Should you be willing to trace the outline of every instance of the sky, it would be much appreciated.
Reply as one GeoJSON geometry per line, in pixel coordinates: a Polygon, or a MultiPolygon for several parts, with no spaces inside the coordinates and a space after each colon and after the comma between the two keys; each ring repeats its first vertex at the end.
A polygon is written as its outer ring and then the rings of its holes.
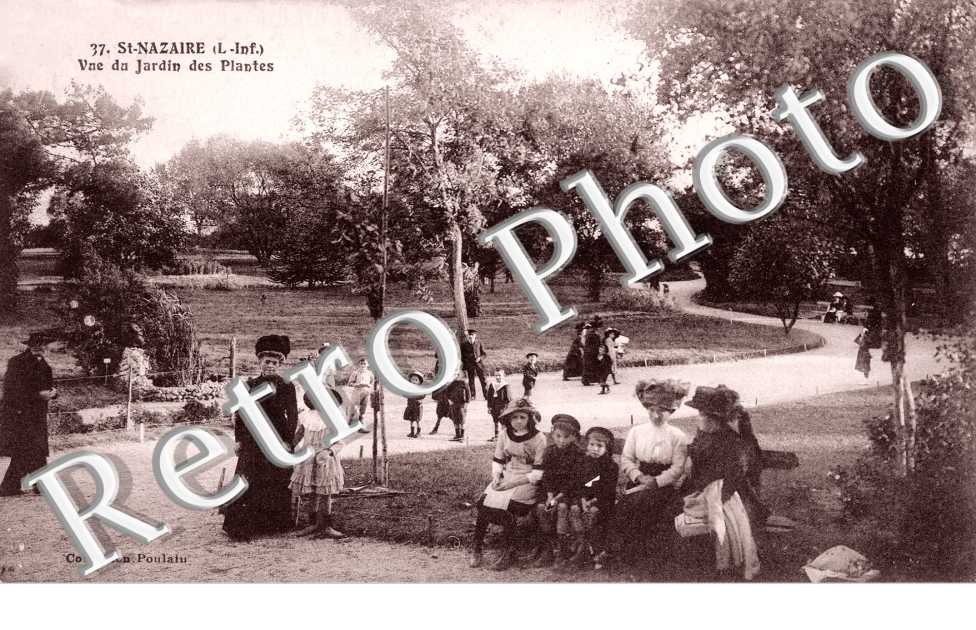
{"type": "MultiPolygon", "coordinates": [[[[0,0],[0,20],[5,35],[0,42],[0,88],[49,90],[60,96],[72,80],[101,85],[122,105],[141,98],[145,113],[156,119],[152,130],[131,146],[135,160],[145,168],[169,158],[189,140],[224,133],[246,139],[287,140],[292,118],[317,83],[363,90],[380,87],[391,53],[356,25],[342,6],[313,1],[115,0],[0,0]],[[116,58],[116,41],[203,41],[208,43],[257,42],[265,47],[261,61],[274,63],[274,72],[193,72],[133,74],[135,55],[130,56],[130,72],[81,71],[78,59],[92,60],[90,44],[103,43],[108,46],[107,64],[116,58]]],[[[540,79],[551,73],[567,73],[606,81],[639,63],[644,44],[629,38],[599,2],[565,0],[548,2],[463,2],[457,23],[465,32],[472,46],[522,71],[528,79],[540,79]]],[[[208,52],[211,62],[220,57],[208,52]]],[[[187,58],[170,57],[186,64],[187,58]]]]}

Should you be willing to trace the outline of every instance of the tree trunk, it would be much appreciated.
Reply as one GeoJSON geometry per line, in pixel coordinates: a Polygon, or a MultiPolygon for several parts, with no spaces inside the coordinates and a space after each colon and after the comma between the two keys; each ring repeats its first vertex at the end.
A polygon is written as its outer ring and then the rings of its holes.
{"type": "Polygon", "coordinates": [[[456,222],[452,222],[449,236],[451,248],[450,265],[451,280],[455,314],[459,339],[463,338],[469,327],[469,323],[464,292],[464,282],[462,260],[462,235],[460,227],[456,222]]]}
{"type": "Polygon", "coordinates": [[[603,270],[596,267],[588,268],[587,270],[588,301],[595,302],[599,302],[602,296],[602,288],[604,277],[603,270]]]}
{"type": "Polygon", "coordinates": [[[16,315],[18,304],[17,285],[19,274],[17,263],[18,253],[13,241],[12,228],[12,206],[10,197],[5,192],[0,192],[0,320],[12,318],[16,315]]]}

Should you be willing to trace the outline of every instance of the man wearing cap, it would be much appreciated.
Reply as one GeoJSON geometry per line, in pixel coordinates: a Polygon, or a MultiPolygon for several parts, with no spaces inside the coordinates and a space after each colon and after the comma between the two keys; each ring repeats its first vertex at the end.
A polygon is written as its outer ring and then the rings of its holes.
{"type": "Polygon", "coordinates": [[[475,377],[480,381],[483,397],[487,398],[487,386],[485,373],[483,365],[483,358],[487,356],[475,329],[468,329],[466,336],[460,345],[462,368],[467,375],[469,388],[472,400],[476,398],[475,377]]]}
{"type": "Polygon", "coordinates": [[[0,486],[0,496],[13,496],[21,493],[20,483],[23,477],[46,465],[49,453],[47,420],[48,402],[57,396],[57,391],[53,386],[52,370],[44,357],[46,346],[51,340],[42,333],[31,333],[25,343],[27,349],[9,360],[4,380],[3,398],[0,422],[0,453],[11,456],[10,464],[0,486]]]}

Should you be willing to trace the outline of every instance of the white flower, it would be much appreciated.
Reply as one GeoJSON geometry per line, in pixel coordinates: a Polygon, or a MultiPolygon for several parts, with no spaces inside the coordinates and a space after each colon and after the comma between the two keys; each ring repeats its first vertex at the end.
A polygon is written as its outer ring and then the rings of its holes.
{"type": "Polygon", "coordinates": [[[96,322],[95,317],[92,315],[86,315],[83,320],[84,325],[90,327],[94,326],[96,322]]]}

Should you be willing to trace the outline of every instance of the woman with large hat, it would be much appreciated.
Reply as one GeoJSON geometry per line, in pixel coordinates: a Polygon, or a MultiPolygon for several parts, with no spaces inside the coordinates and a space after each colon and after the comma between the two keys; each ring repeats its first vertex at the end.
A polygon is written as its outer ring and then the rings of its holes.
{"type": "MultiPolygon", "coordinates": [[[[248,488],[239,498],[223,509],[225,518],[223,528],[232,539],[246,540],[255,535],[285,532],[292,528],[290,482],[292,469],[277,467],[267,459],[242,420],[238,416],[235,420],[235,439],[238,444],[238,460],[235,472],[247,480],[248,488]]],[[[261,374],[247,381],[248,389],[253,389],[264,383],[271,383],[275,388],[275,393],[259,402],[275,431],[286,444],[291,445],[295,437],[298,423],[297,393],[294,384],[285,382],[279,373],[290,350],[289,337],[280,335],[268,335],[258,338],[255,348],[261,374]]]]}
{"type": "Polygon", "coordinates": [[[698,431],[688,448],[690,474],[688,491],[700,491],[713,481],[723,479],[723,501],[728,500],[731,495],[746,486],[746,451],[742,438],[731,426],[735,416],[742,412],[737,392],[722,385],[715,387],[699,386],[687,405],[698,410],[701,419],[698,431]]]}
{"type": "Polygon", "coordinates": [[[11,496],[21,494],[21,481],[23,477],[45,466],[49,455],[47,413],[49,401],[58,395],[53,385],[52,371],[44,357],[46,345],[52,341],[46,334],[34,332],[23,342],[28,348],[9,360],[4,378],[2,407],[0,413],[0,454],[9,455],[11,460],[0,487],[0,496],[11,496]]]}
{"type": "Polygon", "coordinates": [[[647,412],[649,421],[631,428],[626,438],[621,455],[621,471],[628,480],[628,491],[617,504],[611,549],[620,558],[636,559],[643,556],[662,540],[653,533],[664,530],[664,525],[680,511],[680,496],[678,488],[683,480],[689,440],[685,432],[667,422],[687,394],[690,385],[672,379],[664,380],[639,380],[635,387],[635,395],[647,412]]]}
{"type": "Polygon", "coordinates": [[[481,566],[484,536],[490,523],[502,525],[504,549],[491,568],[495,570],[504,570],[511,566],[515,559],[516,548],[517,519],[531,516],[538,492],[536,484],[541,480],[543,456],[547,443],[545,436],[536,429],[542,417],[529,398],[521,398],[513,401],[499,416],[499,420],[505,428],[497,440],[491,466],[492,480],[477,503],[478,510],[471,561],[471,567],[481,566]]]}
{"type": "Polygon", "coordinates": [[[745,579],[752,579],[761,569],[746,503],[751,496],[746,467],[746,447],[741,436],[731,425],[738,416],[741,427],[743,409],[738,405],[739,394],[723,385],[715,387],[699,386],[688,406],[698,409],[700,416],[699,430],[688,448],[690,474],[684,501],[684,511],[699,517],[703,512],[707,523],[723,521],[724,541],[716,546],[716,567],[722,574],[730,570],[740,571],[745,579]]]}

